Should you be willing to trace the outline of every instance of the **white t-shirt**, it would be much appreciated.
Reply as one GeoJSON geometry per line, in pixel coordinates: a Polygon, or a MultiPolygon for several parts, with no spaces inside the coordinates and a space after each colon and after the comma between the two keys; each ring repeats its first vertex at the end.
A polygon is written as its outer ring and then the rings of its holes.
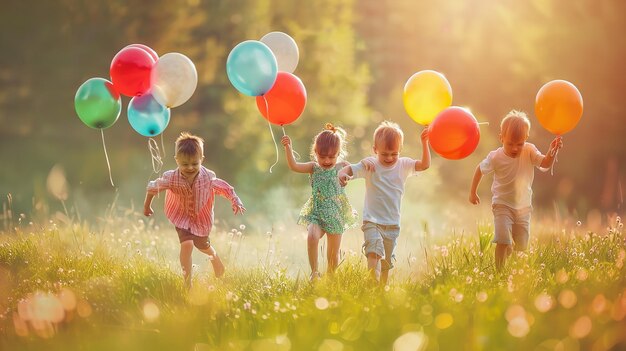
{"type": "Polygon", "coordinates": [[[402,196],[404,191],[406,180],[409,176],[419,173],[415,171],[415,160],[407,157],[401,157],[392,167],[386,167],[381,164],[376,157],[367,157],[375,166],[375,172],[370,172],[366,171],[362,163],[352,164],[351,166],[354,178],[364,178],[366,185],[364,206],[363,213],[363,220],[382,225],[400,225],[400,211],[402,196]]]}
{"type": "MultiPolygon", "coordinates": [[[[532,190],[531,186],[534,178],[534,167],[539,167],[545,157],[532,143],[525,143],[521,153],[518,158],[512,158],[506,155],[502,147],[490,152],[487,156],[480,164],[480,169],[483,175],[494,172],[492,187],[492,204],[502,204],[510,207],[514,209],[523,209],[531,207],[532,190]]],[[[548,170],[539,168],[544,171],[548,170]]]]}

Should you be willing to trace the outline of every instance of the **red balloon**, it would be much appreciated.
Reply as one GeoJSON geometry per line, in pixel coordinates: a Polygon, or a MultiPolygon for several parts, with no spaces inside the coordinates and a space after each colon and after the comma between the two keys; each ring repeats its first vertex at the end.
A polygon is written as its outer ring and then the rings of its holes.
{"type": "Polygon", "coordinates": [[[142,95],[150,89],[150,79],[151,71],[155,61],[149,52],[139,47],[125,47],[116,54],[111,63],[110,70],[111,79],[117,91],[126,96],[133,96],[142,95]]]}
{"type": "Polygon", "coordinates": [[[286,72],[278,72],[276,80],[271,89],[263,95],[256,97],[257,106],[262,115],[272,123],[279,125],[289,124],[295,121],[302,113],[305,107],[307,98],[306,90],[301,80],[293,74],[286,72]],[[269,114],[267,110],[269,106],[269,114]]]}
{"type": "Polygon", "coordinates": [[[143,44],[139,44],[138,43],[134,44],[131,44],[125,47],[137,47],[142,49],[148,52],[155,62],[158,61],[159,57],[157,53],[151,48],[143,44]]]}
{"type": "Polygon", "coordinates": [[[455,160],[464,158],[471,154],[477,147],[480,137],[480,131],[476,118],[466,109],[452,106],[445,109],[437,115],[433,122],[429,126],[429,141],[432,148],[435,152],[446,159],[455,160]]]}

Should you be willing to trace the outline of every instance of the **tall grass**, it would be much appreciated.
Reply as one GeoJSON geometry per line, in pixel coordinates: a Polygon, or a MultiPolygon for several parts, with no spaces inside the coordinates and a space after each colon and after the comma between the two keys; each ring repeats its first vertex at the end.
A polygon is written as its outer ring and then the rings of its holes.
{"type": "Polygon", "coordinates": [[[229,230],[216,230],[211,237],[228,268],[223,279],[214,279],[206,256],[194,256],[194,285],[188,290],[183,287],[177,256],[178,244],[170,228],[162,229],[132,209],[112,208],[95,224],[84,222],[69,213],[54,216],[44,224],[13,222],[0,234],[0,350],[128,350],[132,349],[187,350],[597,350],[626,349],[626,245],[621,220],[617,217],[603,233],[585,232],[581,227],[557,232],[538,227],[528,251],[514,254],[502,272],[495,272],[493,261],[492,228],[488,221],[479,222],[475,232],[450,232],[446,238],[428,238],[426,227],[415,233],[404,229],[403,236],[412,249],[398,261],[389,286],[375,287],[368,277],[363,257],[358,250],[360,239],[347,237],[337,273],[310,284],[301,232],[252,233],[243,226],[229,230]]]}

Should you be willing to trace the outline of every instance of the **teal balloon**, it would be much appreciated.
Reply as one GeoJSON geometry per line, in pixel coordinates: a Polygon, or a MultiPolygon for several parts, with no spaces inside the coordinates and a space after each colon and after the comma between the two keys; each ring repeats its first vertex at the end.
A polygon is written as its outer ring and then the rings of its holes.
{"type": "Polygon", "coordinates": [[[75,106],[75,110],[82,122],[88,126],[95,129],[104,129],[110,127],[116,122],[120,115],[122,105],[120,95],[116,90],[111,82],[102,78],[90,78],[81,85],[76,92],[74,102],[75,106]]]}
{"type": "Polygon", "coordinates": [[[226,68],[228,77],[233,86],[243,94],[251,96],[259,96],[264,94],[271,89],[276,79],[278,71],[276,58],[270,48],[262,42],[254,40],[248,40],[239,44],[232,49],[227,59],[226,68]]]}
{"type": "Polygon", "coordinates": [[[136,132],[144,136],[149,137],[157,136],[164,131],[168,124],[170,119],[170,109],[158,103],[151,93],[133,97],[130,101],[128,108],[128,119],[131,126],[136,132]]]}

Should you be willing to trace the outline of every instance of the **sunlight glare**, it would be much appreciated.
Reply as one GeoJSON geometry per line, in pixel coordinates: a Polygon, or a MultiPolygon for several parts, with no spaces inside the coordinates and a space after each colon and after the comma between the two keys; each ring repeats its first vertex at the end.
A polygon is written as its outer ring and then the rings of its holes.
{"type": "Polygon", "coordinates": [[[594,297],[594,298],[591,304],[591,309],[596,315],[600,314],[605,310],[607,309],[607,301],[603,294],[599,294],[594,297]]]}
{"type": "Polygon", "coordinates": [[[47,180],[47,189],[53,196],[59,200],[63,201],[67,200],[68,196],[68,186],[64,170],[59,164],[53,166],[48,175],[47,180]]]}
{"type": "Polygon", "coordinates": [[[148,301],[144,304],[143,309],[143,314],[145,318],[148,322],[152,322],[156,321],[159,317],[160,315],[160,311],[158,307],[155,303],[151,301],[148,301]]]}
{"type": "Polygon", "coordinates": [[[536,308],[539,312],[544,313],[550,310],[554,305],[554,301],[551,295],[550,295],[546,293],[541,293],[541,294],[537,296],[534,302],[534,304],[536,308]]]}
{"type": "Polygon", "coordinates": [[[525,317],[521,316],[518,316],[510,320],[507,328],[510,334],[515,337],[522,338],[526,336],[530,332],[530,327],[525,317]]]}
{"type": "Polygon", "coordinates": [[[318,349],[318,351],[343,351],[344,349],[344,344],[340,341],[333,339],[324,339],[318,349]]]}
{"type": "Polygon", "coordinates": [[[30,303],[32,304],[33,320],[48,321],[54,323],[59,323],[65,318],[65,311],[59,299],[58,299],[52,294],[37,292],[33,297],[30,303]]]}
{"type": "Polygon", "coordinates": [[[592,323],[591,319],[587,316],[583,316],[578,318],[571,327],[569,331],[569,335],[573,338],[577,339],[581,339],[587,336],[591,331],[592,327],[592,323]]]}
{"type": "Polygon", "coordinates": [[[92,308],[89,302],[85,300],[80,300],[77,305],[76,309],[79,316],[83,318],[88,318],[92,313],[92,308]]]}
{"type": "Polygon", "coordinates": [[[562,291],[561,292],[558,298],[559,302],[564,308],[569,309],[576,305],[577,301],[577,297],[575,293],[571,290],[567,289],[562,291]]]}
{"type": "Polygon", "coordinates": [[[439,329],[446,329],[452,325],[454,321],[453,316],[449,313],[442,313],[438,315],[437,315],[435,319],[435,326],[439,329]]]}
{"type": "Polygon", "coordinates": [[[428,343],[428,339],[426,335],[422,331],[418,332],[412,331],[413,332],[408,332],[402,335],[395,340],[393,344],[393,351],[417,351],[424,350],[428,343]]]}
{"type": "Polygon", "coordinates": [[[329,307],[329,303],[327,299],[323,297],[317,297],[319,298],[315,299],[315,304],[316,308],[320,310],[324,310],[328,308],[329,307]]]}

